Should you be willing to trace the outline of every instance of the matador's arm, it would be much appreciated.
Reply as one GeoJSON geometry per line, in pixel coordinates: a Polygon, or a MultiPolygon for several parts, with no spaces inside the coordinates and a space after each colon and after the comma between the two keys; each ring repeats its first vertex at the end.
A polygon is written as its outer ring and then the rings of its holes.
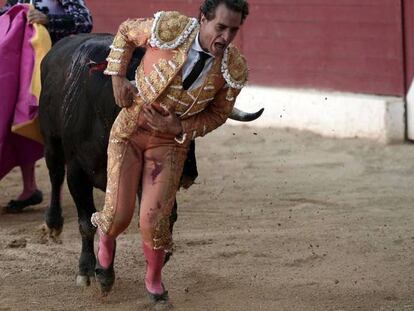
{"type": "Polygon", "coordinates": [[[104,73],[110,75],[125,76],[130,61],[134,50],[137,47],[145,46],[150,36],[153,19],[144,19],[141,18],[137,19],[129,19],[121,24],[111,46],[111,50],[107,59],[108,63],[107,67],[104,73]]]}

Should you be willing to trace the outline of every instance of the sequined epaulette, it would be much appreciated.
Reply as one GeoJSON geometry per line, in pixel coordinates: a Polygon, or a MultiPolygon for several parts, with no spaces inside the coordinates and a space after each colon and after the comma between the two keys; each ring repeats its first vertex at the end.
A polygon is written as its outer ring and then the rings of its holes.
{"type": "Polygon", "coordinates": [[[225,80],[232,88],[239,89],[243,88],[247,82],[248,78],[248,70],[247,63],[244,57],[240,52],[238,48],[231,44],[225,51],[224,55],[222,60],[221,71],[225,80]]]}
{"type": "Polygon", "coordinates": [[[196,18],[190,18],[175,11],[163,12],[165,11],[159,11],[154,16],[154,20],[151,31],[151,36],[149,42],[152,47],[163,49],[174,49],[181,45],[188,37],[191,33],[199,25],[196,18]]]}

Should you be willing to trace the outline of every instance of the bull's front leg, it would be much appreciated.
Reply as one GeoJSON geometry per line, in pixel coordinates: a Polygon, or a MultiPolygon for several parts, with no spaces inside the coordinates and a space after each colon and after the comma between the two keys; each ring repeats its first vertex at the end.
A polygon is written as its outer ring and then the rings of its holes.
{"type": "Polygon", "coordinates": [[[79,260],[79,272],[76,280],[77,286],[90,286],[90,277],[94,277],[95,273],[95,266],[96,260],[94,252],[94,236],[96,232],[96,228],[90,223],[91,215],[96,211],[93,196],[93,186],[88,177],[76,160],[73,160],[67,164],[67,181],[70,192],[75,202],[78,214],[79,231],[80,231],[82,242],[81,252],[79,260]]]}

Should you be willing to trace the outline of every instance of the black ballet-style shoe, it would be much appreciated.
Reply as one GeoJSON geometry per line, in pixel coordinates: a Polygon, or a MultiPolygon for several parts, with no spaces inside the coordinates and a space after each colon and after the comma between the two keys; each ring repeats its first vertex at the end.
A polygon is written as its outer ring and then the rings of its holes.
{"type": "MultiPolygon", "coordinates": [[[[114,248],[113,252],[112,261],[109,267],[105,269],[106,268],[103,268],[99,262],[99,257],[97,256],[95,268],[95,276],[100,285],[100,289],[103,296],[106,296],[111,290],[113,286],[115,279],[114,262],[115,258],[116,244],[116,240],[115,242],[114,248]]],[[[99,250],[98,248],[98,252],[99,254],[99,250]]]]}
{"type": "Polygon", "coordinates": [[[6,213],[20,213],[25,207],[38,204],[42,202],[43,200],[43,194],[40,190],[36,190],[30,197],[24,200],[11,200],[7,205],[5,208],[6,213]]]}
{"type": "Polygon", "coordinates": [[[159,294],[155,294],[151,293],[147,288],[147,294],[149,298],[149,299],[152,303],[156,304],[160,303],[161,304],[167,304],[169,301],[168,291],[164,289],[166,288],[164,286],[162,283],[163,293],[159,294]]]}

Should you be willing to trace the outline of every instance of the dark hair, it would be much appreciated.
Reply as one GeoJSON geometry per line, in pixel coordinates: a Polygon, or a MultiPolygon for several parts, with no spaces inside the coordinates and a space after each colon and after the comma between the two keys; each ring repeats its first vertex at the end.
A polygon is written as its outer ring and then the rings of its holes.
{"type": "Polygon", "coordinates": [[[246,0],[204,0],[204,3],[200,6],[199,20],[201,20],[202,13],[207,19],[207,20],[211,20],[215,18],[215,12],[217,7],[221,4],[225,4],[227,8],[231,10],[236,12],[241,13],[241,23],[243,23],[249,13],[249,6],[246,0]]]}

